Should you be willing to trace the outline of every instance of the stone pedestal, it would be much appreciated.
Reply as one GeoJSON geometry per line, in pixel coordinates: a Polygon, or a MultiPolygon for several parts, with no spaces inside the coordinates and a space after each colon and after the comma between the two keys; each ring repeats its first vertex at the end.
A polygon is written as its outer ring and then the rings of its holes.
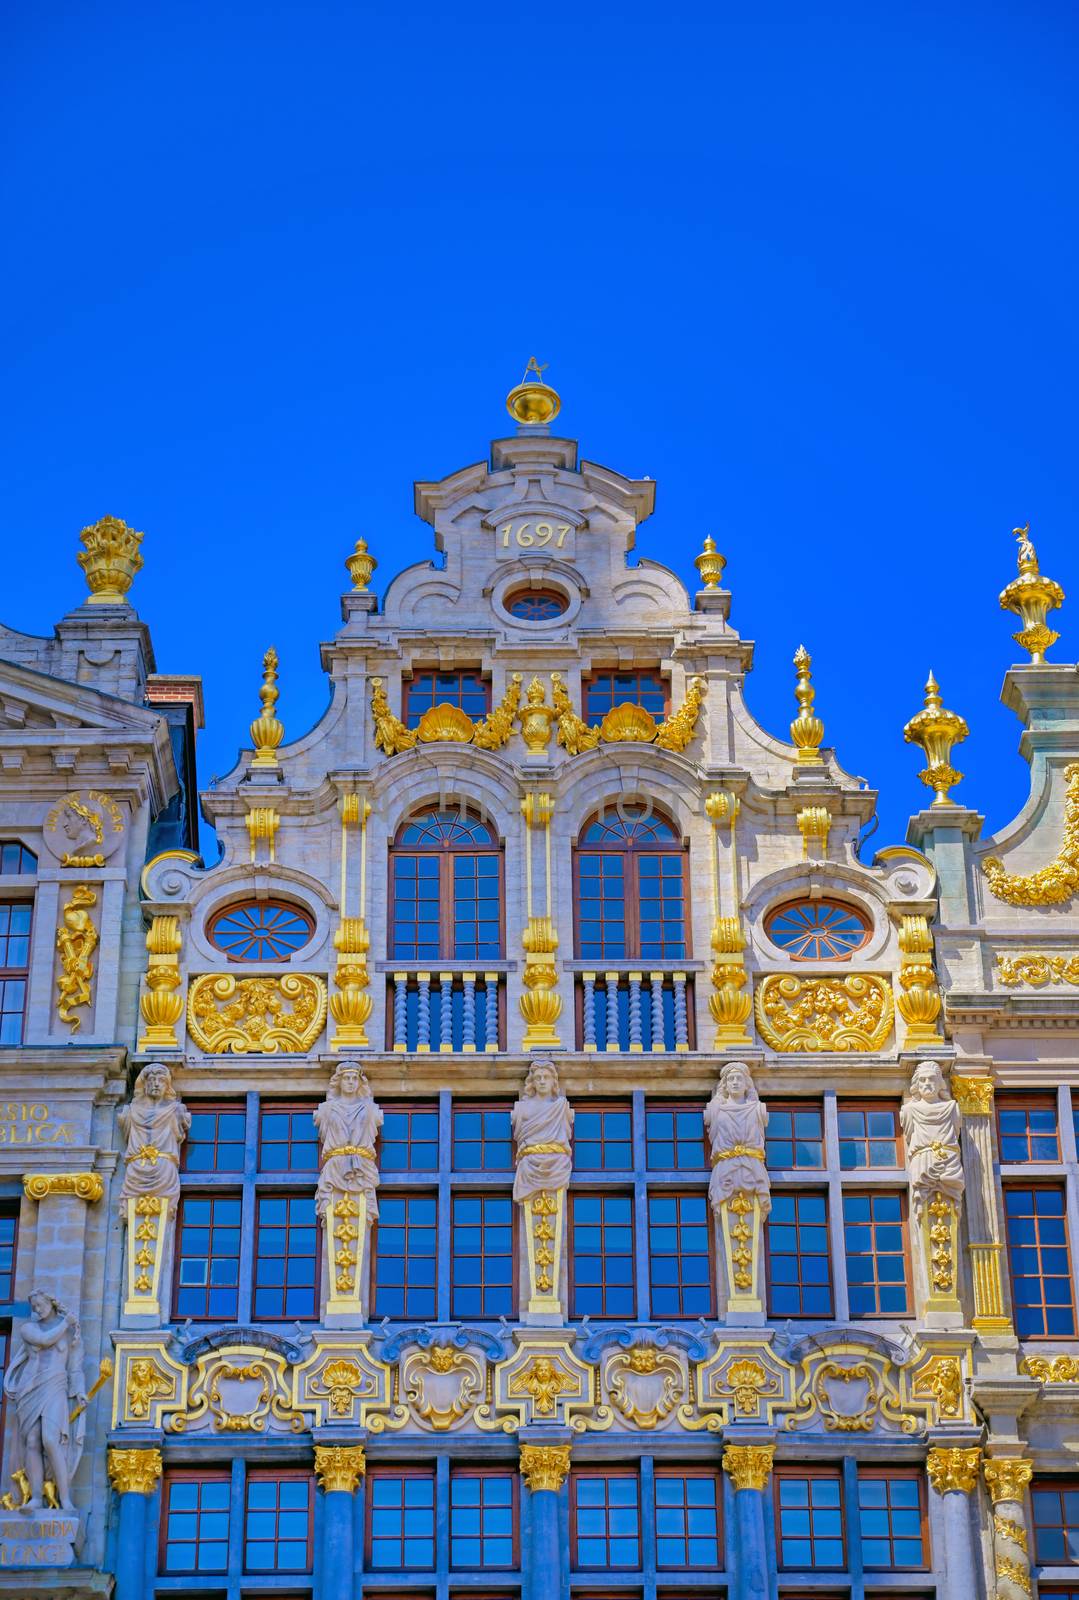
{"type": "Polygon", "coordinates": [[[16,1513],[0,1516],[0,1570],[34,1567],[69,1567],[75,1561],[75,1546],[80,1536],[80,1520],[78,1516],[62,1512],[46,1511],[32,1514],[16,1513]]]}

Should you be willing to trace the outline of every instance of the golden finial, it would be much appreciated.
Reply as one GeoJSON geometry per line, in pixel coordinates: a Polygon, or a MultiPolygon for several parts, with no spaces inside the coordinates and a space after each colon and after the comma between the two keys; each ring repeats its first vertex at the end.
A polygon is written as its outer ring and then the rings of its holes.
{"type": "Polygon", "coordinates": [[[373,572],[378,564],[376,559],[368,553],[367,541],[362,537],[356,540],[354,553],[346,558],[345,563],[353,582],[354,590],[362,592],[366,590],[373,572]]]}
{"type": "Polygon", "coordinates": [[[952,767],[950,761],[952,747],[968,737],[969,729],[964,719],[957,714],[944,708],[938,684],[931,671],[925,687],[924,708],[904,726],[904,741],[920,746],[925,752],[928,766],[919,773],[921,781],[936,792],[932,805],[952,805],[948,791],[962,779],[963,774],[952,767]]]}
{"type": "Polygon", "coordinates": [[[83,569],[90,592],[87,604],[127,604],[126,596],[135,576],[144,563],[139,548],[144,535],[128,527],[121,519],[107,516],[80,531],[79,539],[86,549],[76,557],[83,569]]]}
{"type": "Polygon", "coordinates": [[[720,585],[727,559],[719,553],[714,539],[709,535],[704,540],[702,553],[694,561],[706,589],[711,590],[720,585]]]}
{"type": "Polygon", "coordinates": [[[1059,634],[1048,627],[1045,620],[1048,611],[1059,607],[1065,598],[1064,591],[1058,583],[1040,574],[1037,555],[1029,534],[1029,524],[1012,530],[1019,543],[1017,555],[1019,576],[1008,584],[999,597],[1000,606],[1017,614],[1024,626],[1011,637],[1031,654],[1031,664],[1042,664],[1045,659],[1045,651],[1059,638],[1059,634]]]}
{"type": "Polygon", "coordinates": [[[811,685],[811,658],[804,645],[800,645],[793,659],[797,674],[795,694],[799,707],[798,715],[790,726],[792,741],[797,748],[797,760],[799,764],[821,764],[820,745],[824,735],[824,725],[821,719],[812,712],[815,693],[811,685]]]}
{"type": "Polygon", "coordinates": [[[506,404],[510,415],[522,426],[539,426],[548,424],[559,414],[561,399],[554,389],[542,381],[542,375],[547,369],[547,364],[540,365],[533,356],[528,362],[522,382],[508,394],[506,404]]]}
{"type": "Polygon", "coordinates": [[[274,713],[279,694],[276,686],[278,657],[275,647],[270,647],[263,657],[263,682],[259,692],[262,708],[260,715],[250,726],[250,734],[256,751],[252,764],[254,768],[274,768],[278,767],[277,750],[284,738],[284,728],[274,713]]]}

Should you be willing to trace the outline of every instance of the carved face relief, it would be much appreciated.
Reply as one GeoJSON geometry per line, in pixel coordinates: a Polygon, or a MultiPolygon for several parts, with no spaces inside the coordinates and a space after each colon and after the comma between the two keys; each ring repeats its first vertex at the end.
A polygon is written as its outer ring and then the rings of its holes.
{"type": "Polygon", "coordinates": [[[939,1101],[945,1098],[944,1084],[940,1068],[935,1063],[927,1062],[919,1066],[912,1077],[911,1092],[915,1098],[932,1102],[939,1101]]]}
{"type": "Polygon", "coordinates": [[[737,1066],[733,1070],[729,1068],[723,1073],[722,1086],[727,1099],[740,1103],[746,1100],[749,1090],[749,1080],[745,1070],[737,1066]]]}
{"type": "Polygon", "coordinates": [[[166,1095],[170,1080],[167,1070],[160,1066],[151,1066],[146,1069],[142,1077],[144,1091],[147,1098],[158,1101],[166,1095]]]}
{"type": "Polygon", "coordinates": [[[343,1097],[350,1098],[359,1096],[361,1092],[361,1074],[359,1069],[348,1067],[340,1069],[338,1081],[340,1092],[343,1097]]]}
{"type": "Polygon", "coordinates": [[[553,1098],[557,1095],[558,1086],[557,1077],[553,1069],[547,1066],[541,1066],[534,1069],[532,1075],[533,1085],[537,1094],[544,1098],[553,1098]]]}

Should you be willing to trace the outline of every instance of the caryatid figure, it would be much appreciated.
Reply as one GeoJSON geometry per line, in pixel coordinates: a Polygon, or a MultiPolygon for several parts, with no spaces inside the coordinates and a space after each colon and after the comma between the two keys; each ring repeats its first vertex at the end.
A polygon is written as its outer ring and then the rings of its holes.
{"type": "Polygon", "coordinates": [[[513,1197],[523,1207],[530,1274],[529,1314],[562,1317],[559,1282],[565,1199],[572,1171],[572,1132],[574,1113],[561,1089],[556,1069],[547,1059],[532,1060],[521,1096],[511,1110],[511,1124],[516,1146],[516,1166],[513,1197]]]}
{"type": "Polygon", "coordinates": [[[762,1309],[760,1293],[760,1234],[762,1222],[770,1210],[770,1181],[765,1161],[765,1133],[769,1114],[760,1100],[748,1068],[733,1061],[722,1068],[719,1082],[705,1109],[704,1120],[711,1151],[710,1203],[721,1224],[730,1288],[729,1309],[759,1313],[762,1309]]]}
{"type": "Polygon", "coordinates": [[[86,1398],[81,1333],[77,1318],[50,1294],[37,1288],[30,1293],[31,1318],[19,1328],[16,1354],[4,1378],[5,1398],[14,1405],[15,1425],[10,1473],[17,1483],[23,1472],[31,1493],[20,1509],[31,1513],[44,1508],[46,1480],[50,1481],[62,1511],[76,1513],[71,1496],[71,1482],[81,1458],[84,1443],[86,1398]]]}
{"type": "Polygon", "coordinates": [[[180,1191],[179,1173],[180,1151],[190,1127],[191,1115],[176,1093],[167,1065],[152,1062],[142,1069],[135,1082],[132,1101],[118,1112],[118,1123],[125,1140],[126,1168],[120,1194],[121,1215],[128,1228],[128,1269],[126,1311],[131,1314],[155,1316],[159,1314],[159,1292],[180,1191]]]}
{"type": "Polygon", "coordinates": [[[326,1098],[312,1114],[320,1138],[323,1161],[316,1190],[316,1212],[324,1224],[330,1267],[330,1313],[354,1316],[361,1310],[362,1264],[371,1225],[378,1218],[376,1143],[384,1114],[374,1099],[366,1075],[356,1063],[344,1062],[333,1072],[326,1098]]]}
{"type": "Polygon", "coordinates": [[[949,1095],[939,1063],[926,1059],[913,1070],[909,1094],[899,1110],[905,1145],[913,1214],[923,1235],[929,1299],[927,1309],[959,1312],[956,1289],[959,1215],[965,1183],[960,1144],[961,1113],[956,1101],[949,1095]]]}

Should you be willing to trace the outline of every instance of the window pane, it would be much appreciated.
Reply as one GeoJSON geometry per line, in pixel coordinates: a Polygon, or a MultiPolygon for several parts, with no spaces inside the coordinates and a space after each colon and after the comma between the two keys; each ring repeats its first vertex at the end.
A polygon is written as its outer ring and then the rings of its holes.
{"type": "Polygon", "coordinates": [[[313,1192],[308,1194],[269,1195],[261,1194],[257,1197],[253,1298],[253,1312],[256,1320],[315,1320],[319,1312],[318,1273],[320,1250],[313,1192]]]}
{"type": "Polygon", "coordinates": [[[456,1193],[452,1198],[451,1279],[451,1316],[463,1319],[491,1319],[514,1314],[514,1204],[510,1195],[493,1195],[465,1191],[456,1193]]]}
{"type": "Polygon", "coordinates": [[[458,1470],[450,1476],[450,1569],[463,1572],[517,1567],[517,1536],[516,1523],[517,1489],[515,1475],[504,1470],[483,1471],[458,1470]]]}
{"type": "Polygon", "coordinates": [[[1008,1186],[1004,1192],[1006,1230],[1016,1330],[1020,1338],[1073,1336],[1075,1332],[1074,1293],[1069,1263],[1064,1213],[1064,1191],[1060,1186],[1008,1186]]]}
{"type": "Polygon", "coordinates": [[[707,1194],[703,1189],[700,1193],[683,1194],[652,1190],[648,1199],[650,1271],[652,1313],[655,1318],[691,1318],[714,1315],[711,1246],[712,1219],[707,1194]]]}
{"type": "Polygon", "coordinates": [[[453,1167],[459,1171],[511,1171],[514,1166],[509,1106],[470,1106],[467,1101],[453,1105],[453,1167]]]}
{"type": "Polygon", "coordinates": [[[185,1195],[181,1198],[178,1218],[174,1308],[177,1319],[189,1317],[195,1321],[235,1322],[238,1313],[241,1201],[239,1195],[218,1194],[203,1196],[185,1195]]]}
{"type": "Polygon", "coordinates": [[[384,1192],[379,1196],[379,1217],[374,1229],[373,1292],[375,1318],[385,1316],[393,1320],[408,1318],[434,1318],[436,1310],[437,1201],[433,1196],[384,1192]]]}
{"type": "Polygon", "coordinates": [[[843,1198],[843,1207],[850,1314],[853,1318],[908,1315],[910,1309],[907,1276],[905,1203],[900,1193],[875,1191],[864,1193],[847,1191],[843,1198]]]}
{"type": "Polygon", "coordinates": [[[570,1194],[571,1231],[570,1246],[572,1287],[571,1298],[571,1315],[575,1317],[620,1318],[635,1315],[633,1244],[633,1203],[630,1196],[622,1194],[570,1194]]]}
{"type": "Polygon", "coordinates": [[[845,1563],[841,1486],[838,1472],[827,1470],[819,1473],[803,1474],[793,1471],[777,1472],[775,1476],[775,1495],[780,1568],[788,1570],[841,1569],[845,1563]]]}
{"type": "Polygon", "coordinates": [[[637,1569],[640,1565],[639,1487],[636,1474],[597,1472],[572,1472],[570,1482],[572,1565],[579,1570],[637,1569]]]}
{"type": "Polygon", "coordinates": [[[715,1569],[723,1566],[720,1514],[721,1497],[717,1473],[707,1469],[697,1469],[692,1472],[659,1468],[655,1480],[656,1530],[656,1566],[661,1569],[715,1569]]]}
{"type": "Polygon", "coordinates": [[[312,1571],[313,1479],[309,1475],[277,1477],[252,1468],[247,1477],[244,1540],[244,1569],[251,1573],[293,1572],[306,1573],[312,1571]]]}
{"type": "Polygon", "coordinates": [[[367,1480],[370,1496],[368,1515],[368,1560],[372,1571],[433,1570],[435,1565],[434,1472],[399,1473],[387,1468],[369,1469],[367,1480]]]}
{"type": "Polygon", "coordinates": [[[769,1314],[778,1317],[829,1317],[833,1314],[827,1220],[827,1203],[824,1194],[782,1191],[773,1191],[771,1212],[765,1228],[769,1277],[769,1314]]]}
{"type": "Polygon", "coordinates": [[[226,1573],[228,1566],[229,1512],[229,1479],[227,1473],[181,1474],[166,1469],[162,1494],[162,1516],[164,1532],[161,1569],[164,1574],[226,1573]]]}

